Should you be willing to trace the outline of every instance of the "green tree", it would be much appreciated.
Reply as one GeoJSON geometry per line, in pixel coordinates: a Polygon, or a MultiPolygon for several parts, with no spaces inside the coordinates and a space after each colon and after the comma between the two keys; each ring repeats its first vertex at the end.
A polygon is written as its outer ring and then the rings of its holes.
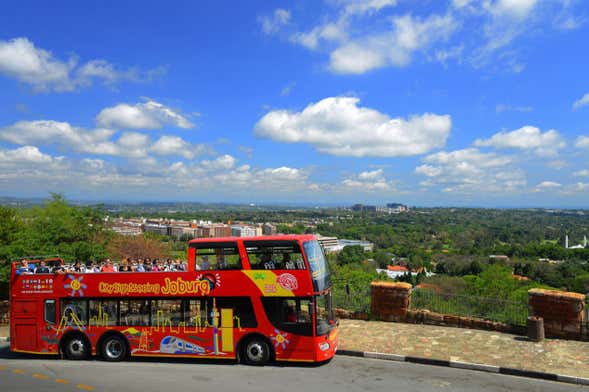
{"type": "Polygon", "coordinates": [[[351,246],[345,246],[342,250],[338,255],[338,262],[343,265],[347,264],[356,263],[363,261],[366,257],[363,247],[358,245],[351,246]]]}

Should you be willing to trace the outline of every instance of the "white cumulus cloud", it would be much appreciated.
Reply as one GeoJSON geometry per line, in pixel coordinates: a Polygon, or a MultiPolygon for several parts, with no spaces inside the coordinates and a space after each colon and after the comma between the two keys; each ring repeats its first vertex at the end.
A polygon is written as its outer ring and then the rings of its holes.
{"type": "Polygon", "coordinates": [[[24,146],[11,150],[0,150],[0,162],[7,163],[32,163],[36,164],[49,163],[53,161],[53,158],[49,155],[42,153],[37,147],[31,146],[24,146]]]}
{"type": "Polygon", "coordinates": [[[344,179],[341,184],[342,184],[344,188],[352,189],[358,191],[386,191],[394,189],[394,182],[388,181],[385,177],[383,169],[378,169],[376,170],[360,172],[357,176],[344,179]]]}
{"type": "Polygon", "coordinates": [[[540,192],[558,189],[562,187],[562,184],[557,182],[551,181],[544,181],[536,185],[536,187],[532,190],[535,192],[540,192]]]}
{"type": "Polygon", "coordinates": [[[193,128],[194,126],[185,115],[162,104],[149,99],[147,102],[133,105],[122,103],[115,106],[103,109],[96,117],[97,123],[101,126],[109,128],[138,129],[159,129],[166,125],[169,125],[185,129],[193,128]]]}
{"type": "Polygon", "coordinates": [[[202,144],[196,144],[190,143],[177,136],[164,135],[155,141],[145,134],[134,132],[124,132],[116,139],[114,131],[107,129],[88,130],[73,126],[68,123],[49,120],[40,120],[36,121],[20,121],[14,124],[0,129],[0,139],[16,144],[25,145],[35,144],[40,145],[58,145],[74,151],[99,155],[106,155],[136,158],[146,157],[151,154],[167,156],[179,156],[190,159],[196,156],[211,152],[210,148],[202,144]]]}
{"type": "Polygon", "coordinates": [[[383,157],[408,156],[426,153],[435,148],[443,147],[450,132],[452,123],[449,115],[424,114],[412,116],[407,119],[394,118],[373,109],[358,106],[359,99],[352,97],[330,97],[309,105],[300,112],[292,112],[285,110],[277,110],[267,113],[255,126],[255,132],[257,136],[288,143],[309,143],[321,152],[341,156],[378,156],[383,157]]]}
{"type": "Polygon", "coordinates": [[[0,74],[12,78],[29,85],[35,90],[44,92],[48,91],[65,92],[73,91],[82,86],[91,86],[93,81],[97,80],[109,85],[124,80],[136,82],[150,79],[153,75],[163,72],[161,68],[145,72],[133,68],[126,70],[120,70],[106,60],[92,60],[79,66],[76,56],[72,56],[66,60],[62,60],[54,56],[50,51],[37,47],[27,37],[21,37],[10,40],[0,40],[0,74]]]}
{"type": "Polygon", "coordinates": [[[589,170],[585,169],[581,169],[583,170],[575,171],[573,174],[573,176],[578,177],[589,177],[589,170]]]}
{"type": "Polygon", "coordinates": [[[575,141],[575,147],[581,149],[589,149],[589,136],[578,136],[575,141]]]}
{"type": "Polygon", "coordinates": [[[491,192],[496,193],[521,189],[526,183],[525,174],[520,170],[512,167],[513,158],[492,153],[485,153],[475,148],[468,148],[449,152],[443,151],[426,156],[423,160],[423,164],[414,169],[416,173],[428,177],[421,185],[428,186],[441,185],[444,192],[461,193],[491,192]]]}
{"type": "Polygon", "coordinates": [[[581,108],[581,107],[589,105],[589,93],[585,93],[580,99],[576,100],[573,104],[573,109],[575,110],[581,108]]]}
{"type": "Polygon", "coordinates": [[[478,147],[491,147],[499,149],[509,149],[532,150],[536,155],[543,156],[553,156],[557,154],[560,149],[564,148],[566,144],[561,135],[555,130],[549,130],[543,133],[539,128],[531,126],[525,126],[516,130],[508,132],[501,132],[497,133],[488,139],[477,139],[473,144],[478,147]]]}
{"type": "Polygon", "coordinates": [[[447,40],[457,28],[458,24],[451,14],[439,15],[434,14],[424,19],[408,15],[394,17],[392,21],[393,25],[392,31],[364,36],[358,39],[347,41],[332,52],[330,56],[330,69],[337,73],[361,74],[374,69],[389,65],[401,67],[410,64],[413,52],[426,49],[434,43],[447,40]]]}
{"type": "Polygon", "coordinates": [[[262,29],[262,32],[266,34],[273,34],[279,31],[281,28],[289,23],[291,16],[290,11],[283,9],[277,9],[270,15],[260,16],[258,19],[262,29]]]}

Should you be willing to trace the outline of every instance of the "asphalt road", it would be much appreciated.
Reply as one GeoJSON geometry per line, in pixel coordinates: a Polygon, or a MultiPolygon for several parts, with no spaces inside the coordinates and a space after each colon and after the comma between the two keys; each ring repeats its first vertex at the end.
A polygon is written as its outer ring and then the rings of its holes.
{"type": "Polygon", "coordinates": [[[588,387],[465,370],[414,364],[338,356],[328,363],[318,366],[292,365],[275,365],[258,368],[235,364],[231,362],[192,360],[158,362],[150,360],[137,360],[121,363],[109,363],[99,360],[79,361],[68,361],[60,359],[10,353],[7,344],[0,342],[0,391],[133,391],[164,391],[168,392],[188,390],[199,391],[228,391],[251,392],[270,391],[319,391],[323,392],[348,391],[466,391],[471,392],[476,390],[513,392],[522,391],[589,391],[588,387]]]}

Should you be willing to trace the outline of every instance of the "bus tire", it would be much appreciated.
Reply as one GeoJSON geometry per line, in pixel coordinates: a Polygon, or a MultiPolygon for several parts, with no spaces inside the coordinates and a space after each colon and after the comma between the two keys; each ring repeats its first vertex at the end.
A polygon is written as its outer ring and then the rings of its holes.
{"type": "Polygon", "coordinates": [[[122,361],[127,359],[129,355],[129,346],[125,338],[119,334],[111,334],[106,336],[101,339],[100,350],[101,355],[104,360],[111,362],[117,362],[122,361]]]}
{"type": "Polygon", "coordinates": [[[242,344],[242,348],[241,357],[245,364],[256,366],[260,366],[264,365],[268,363],[272,356],[272,352],[269,344],[266,339],[258,336],[254,336],[249,338],[242,344]]]}
{"type": "Polygon", "coordinates": [[[90,343],[85,335],[81,333],[75,332],[67,335],[63,338],[61,344],[61,348],[62,352],[66,359],[73,360],[81,360],[89,358],[91,354],[91,347],[90,343]]]}

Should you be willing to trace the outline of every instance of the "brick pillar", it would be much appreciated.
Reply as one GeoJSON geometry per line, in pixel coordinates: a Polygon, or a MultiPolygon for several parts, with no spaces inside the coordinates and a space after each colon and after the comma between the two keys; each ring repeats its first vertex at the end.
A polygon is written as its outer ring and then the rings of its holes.
{"type": "Polygon", "coordinates": [[[380,320],[389,321],[401,321],[406,318],[410,303],[411,284],[402,282],[395,283],[391,282],[371,282],[371,311],[373,316],[380,320]]]}
{"type": "Polygon", "coordinates": [[[542,317],[544,320],[545,335],[548,337],[581,338],[581,324],[584,320],[585,295],[576,293],[552,290],[536,289],[532,289],[528,291],[529,298],[528,303],[530,316],[542,317]]]}

